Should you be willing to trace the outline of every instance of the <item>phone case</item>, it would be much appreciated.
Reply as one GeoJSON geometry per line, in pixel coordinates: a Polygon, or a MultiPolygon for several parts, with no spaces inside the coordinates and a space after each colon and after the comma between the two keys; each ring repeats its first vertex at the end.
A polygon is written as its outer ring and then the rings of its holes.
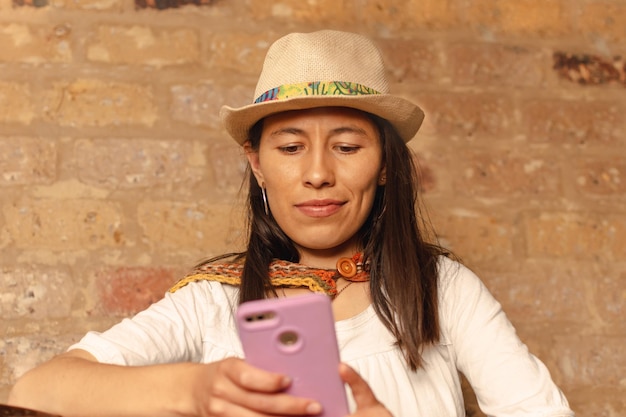
{"type": "Polygon", "coordinates": [[[328,417],[344,417],[349,414],[344,383],[339,377],[338,368],[340,361],[330,300],[327,296],[318,294],[309,294],[302,296],[258,300],[242,303],[236,313],[238,330],[247,362],[262,369],[285,374],[292,378],[292,385],[285,391],[292,395],[314,399],[322,403],[323,411],[319,416],[328,417]]]}

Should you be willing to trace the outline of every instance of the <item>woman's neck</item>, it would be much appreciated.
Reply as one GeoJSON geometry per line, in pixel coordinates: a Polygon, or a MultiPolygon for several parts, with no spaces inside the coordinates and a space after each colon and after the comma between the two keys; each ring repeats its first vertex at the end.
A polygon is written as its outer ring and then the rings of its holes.
{"type": "Polygon", "coordinates": [[[346,257],[351,258],[358,250],[355,244],[351,244],[349,245],[343,245],[339,247],[328,249],[315,250],[298,247],[298,250],[300,254],[300,263],[307,266],[324,269],[335,269],[339,258],[346,257]]]}

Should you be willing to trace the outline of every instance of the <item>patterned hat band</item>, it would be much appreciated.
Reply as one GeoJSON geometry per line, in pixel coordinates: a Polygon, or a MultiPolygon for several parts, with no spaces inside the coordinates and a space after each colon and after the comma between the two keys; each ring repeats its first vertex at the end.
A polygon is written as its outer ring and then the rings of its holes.
{"type": "Polygon", "coordinates": [[[346,96],[369,95],[376,95],[381,93],[373,89],[359,83],[338,81],[317,81],[313,82],[306,82],[282,85],[271,89],[260,95],[254,102],[256,104],[269,101],[290,99],[289,98],[312,96],[346,96]]]}

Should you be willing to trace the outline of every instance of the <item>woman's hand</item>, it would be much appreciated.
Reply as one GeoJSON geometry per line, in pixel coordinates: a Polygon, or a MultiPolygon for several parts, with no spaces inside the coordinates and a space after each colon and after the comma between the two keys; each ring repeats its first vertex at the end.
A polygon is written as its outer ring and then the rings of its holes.
{"type": "Polygon", "coordinates": [[[204,417],[217,416],[226,416],[245,417],[273,415],[290,416],[306,416],[320,414],[321,406],[318,402],[308,399],[294,397],[283,393],[284,389],[288,387],[291,382],[288,377],[278,374],[268,372],[254,367],[239,359],[232,358],[213,363],[203,365],[194,382],[194,402],[197,408],[191,414],[204,417]]]}
{"type": "Polygon", "coordinates": [[[342,363],[340,366],[339,371],[341,377],[344,382],[348,384],[352,392],[357,408],[356,412],[350,415],[352,417],[393,417],[389,411],[385,408],[383,404],[378,401],[366,381],[355,371],[347,365],[342,363]]]}
{"type": "Polygon", "coordinates": [[[106,417],[144,416],[161,417],[183,416],[188,417],[222,417],[313,416],[321,412],[321,406],[316,401],[292,396],[282,392],[291,382],[288,378],[253,367],[242,360],[232,358],[208,364],[190,363],[179,363],[145,366],[121,366],[101,364],[88,352],[80,350],[71,350],[30,371],[21,378],[14,387],[9,398],[9,404],[41,410],[67,417],[93,416],[106,417]]]}

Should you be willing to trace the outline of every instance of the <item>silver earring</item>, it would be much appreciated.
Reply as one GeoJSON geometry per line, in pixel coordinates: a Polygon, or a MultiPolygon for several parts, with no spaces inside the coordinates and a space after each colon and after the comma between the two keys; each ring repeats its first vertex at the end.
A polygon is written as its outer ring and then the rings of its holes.
{"type": "Polygon", "coordinates": [[[263,200],[264,209],[266,216],[269,216],[269,208],[267,200],[266,190],[263,184],[261,187],[262,198],[263,200]]]}

